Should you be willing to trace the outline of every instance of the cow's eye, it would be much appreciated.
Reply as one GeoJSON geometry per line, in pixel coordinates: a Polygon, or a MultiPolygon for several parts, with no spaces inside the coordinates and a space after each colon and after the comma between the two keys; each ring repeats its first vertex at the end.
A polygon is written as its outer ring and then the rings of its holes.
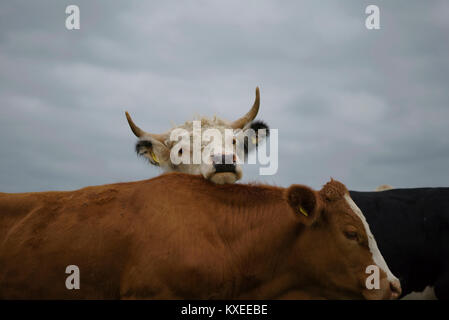
{"type": "Polygon", "coordinates": [[[344,233],[345,237],[349,239],[350,240],[358,240],[358,233],[355,231],[351,230],[348,230],[344,231],[344,233]]]}
{"type": "Polygon", "coordinates": [[[181,156],[183,152],[183,151],[181,148],[178,153],[179,156],[181,156]]]}
{"type": "Polygon", "coordinates": [[[233,141],[233,145],[237,144],[236,143],[236,138],[234,136],[233,141]]]}

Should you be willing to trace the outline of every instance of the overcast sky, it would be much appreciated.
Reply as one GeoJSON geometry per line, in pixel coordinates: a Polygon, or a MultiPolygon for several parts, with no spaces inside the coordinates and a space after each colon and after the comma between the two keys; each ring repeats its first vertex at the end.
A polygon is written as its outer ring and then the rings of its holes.
{"type": "Polygon", "coordinates": [[[218,116],[231,120],[243,115],[253,103],[255,86],[261,86],[261,109],[258,117],[279,130],[279,170],[275,176],[258,176],[258,166],[245,166],[244,181],[260,181],[285,186],[299,182],[319,189],[331,176],[342,181],[352,190],[371,190],[381,184],[390,184],[396,187],[449,186],[449,1],[263,1],[208,1],[0,1],[0,191],[11,192],[76,189],[84,186],[145,179],[159,175],[160,171],[137,157],[134,151],[135,138],[126,122],[124,111],[129,110],[137,124],[149,132],[164,132],[174,123],[179,124],[197,115],[218,116]],[[366,30],[365,25],[365,8],[369,3],[380,6],[381,30],[366,30]],[[65,7],[77,3],[81,12],[81,29],[69,31],[65,27],[65,7]]]}

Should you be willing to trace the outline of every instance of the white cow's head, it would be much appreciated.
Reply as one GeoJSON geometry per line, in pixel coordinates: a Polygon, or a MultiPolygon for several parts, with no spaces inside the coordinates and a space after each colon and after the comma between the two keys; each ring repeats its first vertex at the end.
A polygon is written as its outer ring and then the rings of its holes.
{"type": "Polygon", "coordinates": [[[241,164],[248,152],[256,148],[262,136],[268,135],[268,128],[266,124],[260,121],[253,121],[258,113],[260,102],[259,88],[256,88],[256,96],[254,104],[247,114],[233,122],[229,122],[215,117],[211,119],[207,118],[201,118],[197,120],[189,121],[182,125],[175,127],[163,134],[154,134],[143,131],[133,121],[127,111],[126,116],[132,131],[139,139],[136,145],[137,154],[147,158],[152,165],[158,166],[166,172],[174,171],[192,174],[200,174],[205,178],[217,184],[233,183],[242,177],[242,171],[241,164]]]}

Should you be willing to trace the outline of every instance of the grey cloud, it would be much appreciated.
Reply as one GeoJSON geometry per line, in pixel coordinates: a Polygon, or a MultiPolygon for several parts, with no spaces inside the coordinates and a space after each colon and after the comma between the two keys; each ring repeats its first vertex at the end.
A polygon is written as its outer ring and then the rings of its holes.
{"type": "Polygon", "coordinates": [[[331,177],[340,179],[352,189],[370,190],[383,183],[404,187],[448,185],[449,181],[448,159],[449,79],[448,6],[445,1],[381,1],[381,31],[367,31],[364,26],[364,9],[371,1],[319,1],[226,1],[150,1],[75,1],[81,8],[81,31],[65,31],[65,2],[37,0],[0,3],[0,168],[0,191],[14,192],[77,188],[88,185],[149,178],[161,173],[134,155],[133,148],[135,139],[127,126],[123,112],[129,110],[139,125],[150,131],[161,132],[198,114],[232,119],[246,112],[253,101],[255,85],[261,86],[262,102],[260,116],[280,132],[279,171],[275,176],[259,176],[257,166],[246,165],[245,181],[259,181],[278,184],[305,183],[317,188],[331,177]]]}

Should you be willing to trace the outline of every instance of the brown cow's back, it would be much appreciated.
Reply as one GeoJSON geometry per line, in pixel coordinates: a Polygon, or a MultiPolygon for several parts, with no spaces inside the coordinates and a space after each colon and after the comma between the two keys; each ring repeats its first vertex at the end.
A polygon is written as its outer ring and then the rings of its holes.
{"type": "MultiPolygon", "coordinates": [[[[260,232],[259,228],[279,228],[278,232],[283,233],[281,222],[264,221],[263,212],[269,213],[271,206],[283,205],[281,188],[262,186],[232,185],[217,186],[199,177],[180,174],[168,174],[149,180],[92,187],[70,192],[50,192],[19,194],[0,194],[0,227],[2,231],[0,246],[0,298],[165,298],[169,297],[216,298],[234,296],[242,285],[233,280],[235,273],[246,275],[245,261],[252,257],[242,257],[233,252],[252,246],[260,232]],[[67,290],[65,286],[65,270],[68,265],[78,265],[81,276],[81,290],[67,290]]],[[[264,254],[253,249],[255,256],[264,254]]],[[[270,250],[261,243],[261,250],[270,250]]],[[[259,268],[271,268],[269,263],[259,268]]]]}
{"type": "Polygon", "coordinates": [[[118,216],[122,213],[117,205],[117,195],[122,188],[112,185],[86,188],[70,192],[49,192],[22,194],[0,194],[0,223],[2,231],[0,246],[0,298],[69,298],[85,297],[92,298],[117,297],[117,284],[107,283],[109,278],[119,275],[116,259],[127,252],[126,243],[120,236],[119,222],[118,216]],[[71,264],[78,265],[83,275],[85,291],[70,291],[65,288],[65,268],[71,264]],[[89,290],[89,281],[106,287],[105,293],[98,294],[95,290],[89,290]]]}

